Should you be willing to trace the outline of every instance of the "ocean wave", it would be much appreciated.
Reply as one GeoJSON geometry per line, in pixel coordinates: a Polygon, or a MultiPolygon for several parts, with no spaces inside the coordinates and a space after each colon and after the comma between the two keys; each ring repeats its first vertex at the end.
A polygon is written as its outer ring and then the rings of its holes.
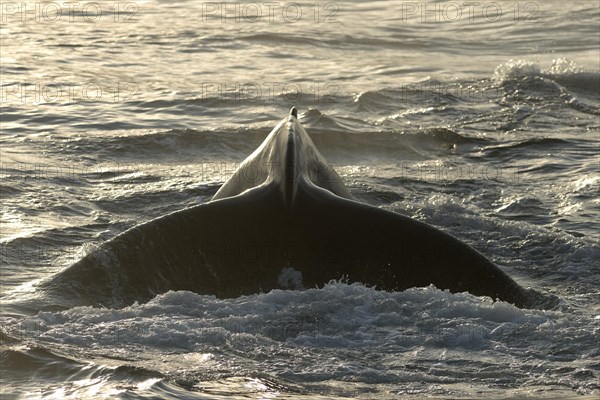
{"type": "MultiPolygon", "coordinates": [[[[82,165],[60,173],[56,172],[57,165],[49,164],[45,170],[41,164],[22,164],[18,170],[12,171],[11,163],[6,165],[6,178],[15,172],[15,178],[28,179],[29,175],[36,177],[42,169],[47,172],[47,178],[66,179],[64,173],[85,173],[85,179],[129,183],[146,183],[159,180],[161,176],[149,171],[149,166],[156,163],[168,165],[208,165],[224,162],[230,164],[240,162],[252,152],[268,134],[274,122],[268,124],[260,123],[246,127],[225,127],[218,129],[173,129],[145,132],[134,131],[126,134],[120,132],[111,135],[70,137],[54,135],[36,140],[36,145],[43,146],[60,158],[69,157],[81,163],[81,154],[94,154],[96,159],[105,161],[96,165],[82,165]]],[[[363,120],[359,117],[330,114],[310,107],[301,116],[315,144],[328,160],[336,164],[348,164],[360,160],[372,162],[379,159],[390,159],[398,161],[453,151],[458,146],[473,146],[485,143],[485,139],[465,135],[445,127],[433,127],[429,128],[409,127],[400,131],[392,124],[386,127],[383,122],[363,120]]],[[[393,122],[398,118],[390,117],[385,120],[393,122]]]]}
{"type": "Polygon", "coordinates": [[[600,72],[586,71],[576,63],[565,58],[557,58],[552,61],[551,65],[545,68],[534,62],[521,59],[511,60],[497,66],[493,74],[493,80],[499,84],[504,84],[508,82],[525,78],[533,78],[540,77],[550,79],[568,88],[585,91],[600,92],[600,72]]]}
{"type": "Polygon", "coordinates": [[[288,394],[298,393],[296,385],[302,385],[301,393],[339,394],[339,382],[350,380],[357,385],[354,390],[374,384],[398,386],[411,376],[433,384],[443,378],[445,385],[458,384],[465,379],[464,366],[485,366],[485,370],[468,375],[480,386],[497,382],[498,371],[509,375],[515,387],[544,385],[547,380],[560,378],[588,393],[596,387],[592,359],[573,360],[582,352],[594,353],[597,347],[594,333],[588,330],[588,317],[564,311],[521,310],[509,304],[465,294],[452,294],[429,287],[389,293],[357,284],[331,282],[322,288],[299,291],[279,290],[231,299],[219,299],[183,291],[163,293],[144,304],[136,304],[120,309],[78,307],[62,311],[43,311],[29,317],[2,317],[4,333],[14,338],[10,349],[5,350],[3,368],[31,368],[48,380],[66,379],[72,383],[69,394],[82,393],[101,377],[113,387],[118,382],[129,390],[141,390],[140,383],[153,379],[147,390],[188,390],[199,393],[216,389],[213,385],[233,378],[245,380],[252,376],[288,394]],[[489,354],[493,362],[470,357],[472,351],[489,354]],[[35,344],[32,350],[19,349],[14,340],[35,344]],[[519,358],[519,367],[502,360],[519,358]],[[553,366],[540,369],[535,366],[551,361],[553,366]],[[566,372],[564,362],[577,363],[566,372]],[[77,362],[59,354],[70,353],[77,362]],[[450,364],[444,354],[454,354],[450,364]],[[85,386],[75,384],[91,378],[85,386]]]}
{"type": "Polygon", "coordinates": [[[120,366],[96,365],[88,361],[76,360],[59,350],[52,350],[39,346],[16,346],[0,351],[0,357],[3,380],[9,377],[10,381],[4,381],[0,393],[7,398],[17,396],[25,398],[50,398],[78,399],[84,397],[93,396],[99,392],[103,392],[113,397],[121,398],[127,391],[132,391],[140,395],[153,393],[157,394],[161,392],[175,396],[182,393],[182,389],[161,382],[165,379],[162,374],[148,369],[126,365],[120,366]],[[36,377],[36,385],[32,385],[28,378],[33,371],[36,377]],[[62,387],[55,382],[68,383],[62,387]]]}

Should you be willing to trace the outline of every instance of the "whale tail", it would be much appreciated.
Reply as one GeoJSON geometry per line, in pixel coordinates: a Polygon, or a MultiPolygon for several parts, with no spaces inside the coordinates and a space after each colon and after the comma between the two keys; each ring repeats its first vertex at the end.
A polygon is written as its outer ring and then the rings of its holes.
{"type": "Polygon", "coordinates": [[[44,288],[59,293],[81,304],[120,306],[146,300],[169,290],[186,290],[223,297],[233,297],[287,286],[288,279],[284,275],[293,275],[294,287],[315,287],[337,279],[359,282],[385,290],[402,290],[412,287],[432,285],[455,292],[467,292],[509,302],[521,307],[547,307],[556,303],[556,299],[522,288],[505,273],[477,251],[444,232],[422,222],[355,201],[338,176],[327,164],[298,120],[294,107],[288,117],[278,124],[256,151],[241,164],[238,170],[221,188],[210,202],[173,213],[134,227],[105,243],[98,249],[53,278],[44,288]]]}
{"type": "Polygon", "coordinates": [[[239,195],[211,202],[173,213],[133,228],[105,243],[97,250],[54,278],[53,285],[59,284],[62,295],[87,304],[119,307],[138,301],[146,301],[167,290],[186,290],[223,297],[232,297],[287,287],[281,284],[281,271],[291,267],[298,275],[298,285],[306,288],[319,286],[332,280],[344,279],[391,291],[431,285],[454,292],[467,292],[509,302],[521,307],[548,308],[556,303],[531,290],[525,290],[478,252],[454,238],[418,221],[337,196],[308,182],[299,185],[293,209],[289,209],[276,184],[268,184],[248,190],[239,195]]]}

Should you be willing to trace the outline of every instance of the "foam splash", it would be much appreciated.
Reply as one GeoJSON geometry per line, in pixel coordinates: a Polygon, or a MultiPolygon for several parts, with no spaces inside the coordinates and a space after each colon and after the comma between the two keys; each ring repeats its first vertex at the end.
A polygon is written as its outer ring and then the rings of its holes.
{"type": "Polygon", "coordinates": [[[493,80],[500,84],[512,80],[527,77],[532,77],[539,76],[541,72],[540,66],[533,62],[524,60],[515,60],[511,59],[507,62],[499,65],[495,68],[493,75],[493,80]]]}
{"type": "Polygon", "coordinates": [[[553,79],[558,78],[570,78],[582,75],[588,75],[580,65],[563,57],[561,58],[553,59],[551,63],[547,68],[543,68],[538,64],[531,61],[519,59],[517,60],[511,59],[505,63],[498,65],[495,69],[493,75],[493,80],[500,84],[516,79],[540,77],[545,77],[553,79]]]}
{"type": "Polygon", "coordinates": [[[546,69],[544,71],[545,74],[557,76],[563,75],[572,75],[582,73],[584,72],[583,68],[574,62],[563,57],[563,58],[554,59],[551,65],[546,69]]]}
{"type": "MultiPolygon", "coordinates": [[[[106,370],[106,374],[116,381],[128,380],[127,386],[156,391],[173,382],[185,382],[185,387],[203,388],[206,382],[219,382],[231,376],[256,376],[256,370],[278,385],[291,381],[301,385],[306,390],[315,385],[315,390],[339,393],[339,382],[353,381],[358,391],[377,385],[391,385],[397,390],[417,375],[424,384],[424,393],[431,393],[429,387],[443,379],[445,391],[464,381],[464,366],[475,362],[494,372],[493,376],[483,371],[473,372],[474,385],[478,387],[493,385],[499,374],[510,376],[513,382],[535,387],[560,378],[590,394],[594,389],[593,359],[576,359],[578,354],[596,351],[596,334],[588,329],[590,322],[584,316],[558,311],[522,310],[507,303],[497,302],[465,293],[453,294],[431,287],[410,289],[403,292],[383,292],[363,285],[332,282],[319,289],[279,290],[231,299],[219,299],[183,291],[165,293],[144,304],[137,304],[121,309],[79,307],[57,312],[42,312],[26,318],[2,317],[2,334],[60,353],[77,354],[76,358],[123,368],[123,362],[135,371],[152,371],[140,377],[106,370]],[[537,369],[537,365],[549,365],[550,360],[557,367],[537,369]],[[565,375],[566,363],[576,372],[565,375]],[[560,354],[565,363],[554,360],[554,354],[560,354]],[[481,360],[482,352],[486,354],[486,361],[481,360]]],[[[284,273],[294,277],[296,271],[288,267],[284,273]]]]}
{"type": "Polygon", "coordinates": [[[291,267],[284,267],[280,272],[278,279],[278,284],[281,288],[288,289],[303,289],[302,272],[298,271],[291,267]]]}

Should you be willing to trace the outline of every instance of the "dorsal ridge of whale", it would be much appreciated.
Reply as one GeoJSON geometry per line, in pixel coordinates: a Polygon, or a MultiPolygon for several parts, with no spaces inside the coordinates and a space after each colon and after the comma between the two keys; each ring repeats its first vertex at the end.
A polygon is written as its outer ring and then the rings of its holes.
{"type": "Polygon", "coordinates": [[[243,161],[234,175],[217,191],[212,200],[223,199],[241,194],[248,190],[264,186],[275,186],[280,190],[283,201],[289,209],[293,208],[298,190],[299,185],[306,184],[325,189],[342,198],[354,199],[332,167],[318,151],[309,135],[299,122],[297,110],[294,106],[290,111],[289,116],[278,124],[270,133],[262,144],[247,158],[243,161]]]}
{"type": "MultiPolygon", "coordinates": [[[[298,180],[300,179],[299,172],[299,167],[298,163],[302,160],[298,157],[298,153],[300,146],[300,140],[297,133],[295,132],[294,125],[288,121],[288,130],[285,156],[284,173],[285,177],[284,184],[282,188],[285,194],[285,203],[289,209],[293,207],[296,191],[297,193],[298,180]]],[[[298,119],[291,111],[289,120],[298,119]]]]}

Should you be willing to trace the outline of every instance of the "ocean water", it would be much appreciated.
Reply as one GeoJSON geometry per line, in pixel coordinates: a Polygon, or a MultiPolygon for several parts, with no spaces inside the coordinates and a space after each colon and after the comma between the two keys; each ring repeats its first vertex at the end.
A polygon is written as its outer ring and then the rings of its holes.
{"type": "Polygon", "coordinates": [[[532,1],[458,2],[433,1],[319,2],[200,2],[167,0],[124,2],[2,2],[0,12],[1,65],[0,386],[1,398],[117,398],[260,399],[349,398],[597,398],[600,394],[600,27],[600,4],[596,1],[532,1]],[[524,286],[559,296],[560,304],[552,310],[526,310],[466,293],[452,294],[431,287],[388,293],[357,283],[336,282],[300,291],[280,290],[228,299],[180,291],[160,294],[148,302],[117,309],[85,307],[47,310],[35,287],[129,226],[208,200],[239,164],[293,107],[300,109],[300,122],[358,200],[432,224],[478,249],[524,286]]]}

